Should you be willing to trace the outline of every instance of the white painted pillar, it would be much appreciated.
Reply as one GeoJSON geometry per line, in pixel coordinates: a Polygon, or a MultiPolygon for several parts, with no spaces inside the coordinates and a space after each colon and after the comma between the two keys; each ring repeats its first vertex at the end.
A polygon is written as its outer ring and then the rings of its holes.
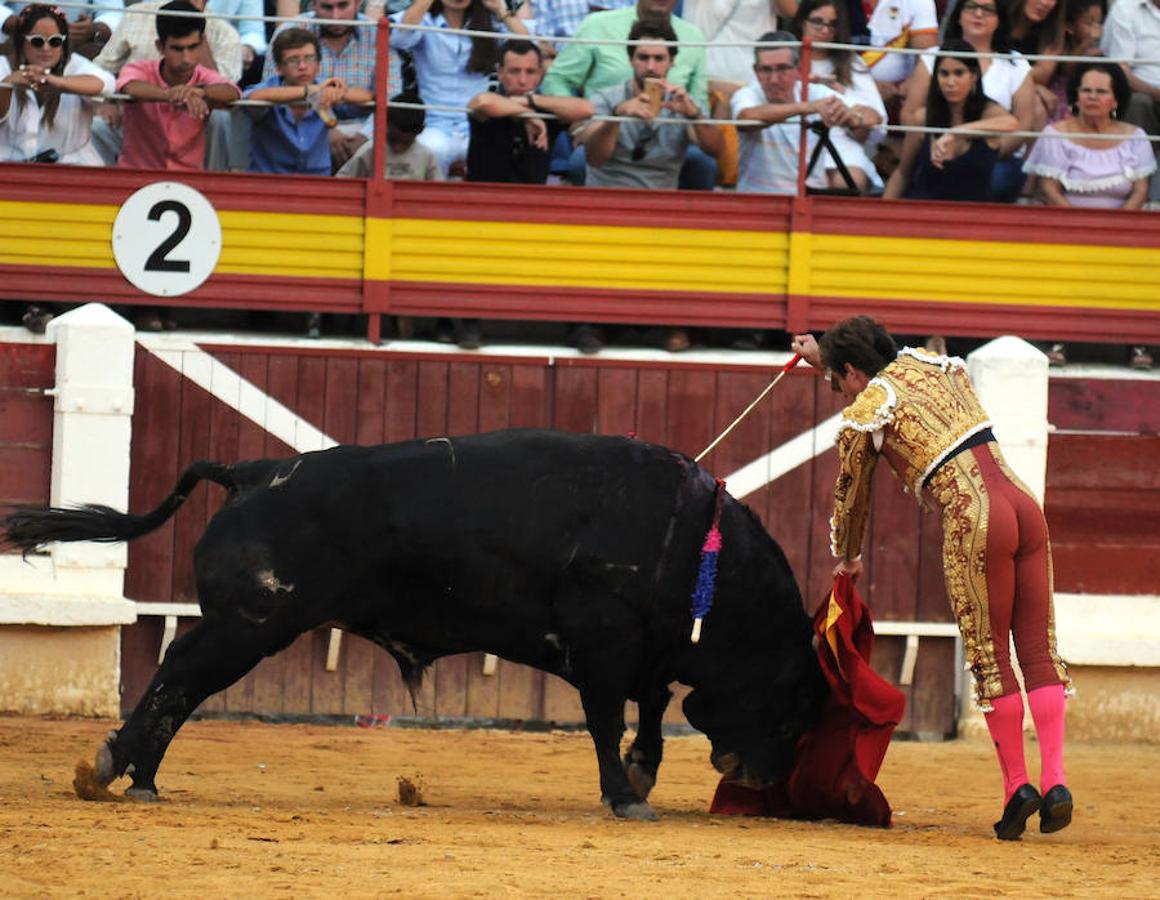
{"type": "MultiPolygon", "coordinates": [[[[49,555],[0,554],[0,710],[29,714],[46,713],[115,716],[119,713],[120,626],[136,621],[135,605],[123,597],[127,552],[124,544],[54,543],[49,555]]],[[[135,334],[133,327],[105,306],[92,303],[65,313],[51,323],[46,336],[57,344],[53,447],[50,500],[53,506],[99,503],[125,511],[128,501],[135,334]]]]}
{"type": "MultiPolygon", "coordinates": [[[[92,302],[65,314],[51,322],[48,334],[57,344],[51,504],[57,506],[97,503],[126,511],[128,503],[135,333],[133,326],[106,306],[92,302]]],[[[52,554],[56,570],[87,570],[87,579],[95,593],[121,597],[128,550],[124,544],[75,543],[53,545],[52,554]]]]}
{"type": "MultiPolygon", "coordinates": [[[[135,337],[133,326],[104,305],[91,303],[65,313],[51,322],[46,336],[56,343],[56,386],[49,392],[55,397],[50,501],[53,506],[71,506],[97,502],[124,511],[128,502],[131,426],[134,393],[132,384],[135,337]]],[[[0,624],[73,625],[127,624],[135,621],[134,605],[122,597],[127,554],[125,545],[89,542],[53,544],[48,558],[36,554],[23,561],[18,555],[0,555],[0,624]]]]}
{"type": "Polygon", "coordinates": [[[1010,335],[989,342],[968,356],[968,371],[978,394],[994,425],[993,430],[1009,465],[1043,504],[1045,489],[1048,431],[1048,361],[1046,355],[1024,340],[1010,335]]]}

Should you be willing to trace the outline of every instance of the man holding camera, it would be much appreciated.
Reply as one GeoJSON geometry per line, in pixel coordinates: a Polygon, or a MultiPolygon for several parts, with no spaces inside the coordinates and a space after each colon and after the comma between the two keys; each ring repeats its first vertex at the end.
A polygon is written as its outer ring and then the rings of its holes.
{"type": "MultiPolygon", "coordinates": [[[[586,184],[599,187],[662,188],[676,189],[689,145],[697,146],[711,157],[719,153],[724,139],[718,127],[691,121],[704,117],[704,107],[691,97],[687,89],[667,80],[679,48],[662,42],[677,42],[676,34],[668,18],[637,19],[629,31],[627,51],[633,74],[627,81],[589,94],[596,116],[629,117],[631,121],[593,121],[581,135],[586,162],[586,184]],[[652,40],[658,43],[630,43],[652,40]]],[[[673,353],[688,348],[691,342],[685,328],[668,329],[663,339],[664,348],[673,353]]],[[[590,325],[577,330],[576,342],[583,350],[590,341],[585,328],[592,330],[590,325]]]]}
{"type": "MultiPolygon", "coordinates": [[[[568,43],[560,52],[544,79],[543,93],[549,95],[571,95],[579,93],[591,100],[595,92],[620,84],[630,71],[620,42],[627,39],[628,32],[636,21],[651,18],[663,19],[671,25],[679,40],[689,44],[673,62],[667,80],[685,89],[703,110],[708,108],[704,40],[701,30],[672,13],[678,0],[636,0],[635,4],[591,13],[586,16],[575,33],[575,37],[594,40],[598,43],[568,43]]],[[[679,185],[682,189],[712,190],[716,182],[717,168],[715,159],[693,147],[685,160],[679,185]]],[[[577,146],[571,161],[571,178],[579,185],[586,172],[583,149],[577,146]]]]}
{"type": "Polygon", "coordinates": [[[704,117],[703,109],[684,87],[672,84],[667,79],[679,48],[660,42],[677,42],[676,32],[666,19],[641,19],[633,24],[628,37],[629,42],[654,39],[659,43],[629,44],[627,50],[633,74],[626,82],[594,92],[590,96],[596,116],[630,117],[636,121],[596,121],[582,134],[587,166],[586,183],[592,187],[675,188],[690,143],[715,156],[722,146],[722,135],[716,126],[687,122],[704,117]]]}

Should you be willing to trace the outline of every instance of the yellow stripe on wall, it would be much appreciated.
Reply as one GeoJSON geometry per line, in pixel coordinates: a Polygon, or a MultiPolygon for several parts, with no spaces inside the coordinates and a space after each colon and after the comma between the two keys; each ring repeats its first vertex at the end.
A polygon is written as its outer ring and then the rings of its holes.
{"type": "Polygon", "coordinates": [[[785,293],[789,240],[784,233],[619,226],[397,219],[390,221],[390,253],[375,253],[367,260],[366,277],[376,280],[519,285],[713,293],[785,293]]]}
{"type": "MultiPolygon", "coordinates": [[[[216,272],[228,274],[360,279],[363,268],[365,219],[348,216],[218,210],[224,244],[216,272]]],[[[59,204],[0,200],[0,264],[94,268],[116,268],[110,238],[118,207],[107,205],[59,204]]]]}
{"type": "MultiPolygon", "coordinates": [[[[409,282],[557,287],[713,294],[783,294],[914,301],[1160,310],[1160,250],[1147,248],[846,235],[624,226],[379,218],[247,211],[219,211],[224,244],[217,271],[223,274],[409,282]]],[[[110,232],[118,207],[107,205],[0,201],[0,264],[114,269],[110,232]]]]}
{"type": "Polygon", "coordinates": [[[118,207],[76,204],[0,201],[0,264],[22,265],[42,267],[54,265],[87,268],[107,268],[115,266],[111,243],[111,229],[118,207]]]}
{"type": "Polygon", "coordinates": [[[810,241],[809,294],[855,298],[1127,309],[1160,309],[1160,250],[1153,248],[949,240],[813,234],[810,241]]]}

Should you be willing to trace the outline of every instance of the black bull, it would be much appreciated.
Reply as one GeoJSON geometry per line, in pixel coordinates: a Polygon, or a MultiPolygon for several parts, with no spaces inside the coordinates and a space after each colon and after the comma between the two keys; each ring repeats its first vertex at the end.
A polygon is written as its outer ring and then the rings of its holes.
{"type": "Polygon", "coordinates": [[[714,603],[699,643],[690,643],[690,598],[715,500],[714,478],[686,457],[665,448],[630,439],[539,431],[510,431],[371,447],[344,446],[281,460],[192,464],[160,507],[139,517],[96,506],[19,512],[5,519],[5,542],[26,551],[49,541],[127,541],[150,532],[169,518],[200,479],[215,481],[229,493],[195,548],[195,572],[202,619],[172,644],[132,715],[97,752],[97,777],[104,784],[129,773],[131,797],[156,799],[155,774],[176,731],[203,700],[230,685],[308,630],[328,625],[362,636],[391,653],[413,693],[429,664],[443,655],[484,651],[561,676],[578,688],[597,756],[603,800],[620,816],[654,818],[647,799],[662,756],[661,722],[674,680],[693,688],[682,706],[689,722],[712,740],[712,761],[719,770],[755,784],[777,782],[789,772],[797,739],[813,720],[825,694],[798,588],[783,553],[748,508],[726,496],[720,522],[722,542],[714,603]],[[639,733],[622,761],[619,756],[627,698],[639,703],[639,733]]]}

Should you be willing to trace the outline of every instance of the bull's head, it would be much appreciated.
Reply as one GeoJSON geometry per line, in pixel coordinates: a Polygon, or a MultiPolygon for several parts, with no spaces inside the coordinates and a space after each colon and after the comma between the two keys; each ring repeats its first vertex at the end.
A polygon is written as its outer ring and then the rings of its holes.
{"type": "Polygon", "coordinates": [[[813,655],[794,661],[781,659],[781,663],[792,669],[791,677],[776,677],[766,681],[758,677],[749,682],[714,686],[704,685],[689,694],[682,707],[690,724],[707,735],[712,743],[711,762],[715,768],[730,779],[754,788],[759,788],[782,781],[792,770],[798,741],[819,715],[827,690],[813,655]]]}
{"type": "Polygon", "coordinates": [[[722,521],[723,540],[714,605],[706,618],[701,642],[688,648],[685,682],[695,688],[682,704],[687,720],[712,741],[712,763],[722,774],[755,787],[778,782],[790,774],[798,741],[820,714],[828,692],[813,645],[813,631],[787,559],[753,514],[738,503],[726,505],[722,521]]]}

